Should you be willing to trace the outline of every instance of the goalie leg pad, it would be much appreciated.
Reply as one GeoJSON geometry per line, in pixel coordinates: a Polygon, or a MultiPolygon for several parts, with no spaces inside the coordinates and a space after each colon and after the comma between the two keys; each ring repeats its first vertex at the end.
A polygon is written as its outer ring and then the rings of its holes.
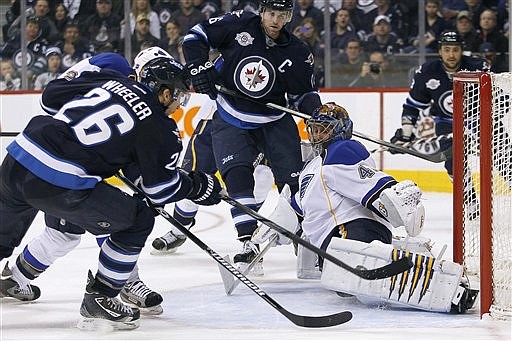
{"type": "MultiPolygon", "coordinates": [[[[321,275],[321,271],[319,269],[319,259],[317,254],[299,244],[297,248],[297,279],[320,279],[321,275]]],[[[308,238],[306,236],[302,236],[303,239],[309,242],[308,238]]]]}
{"type": "Polygon", "coordinates": [[[361,266],[368,269],[380,267],[404,256],[410,257],[414,264],[412,268],[398,275],[378,280],[365,280],[327,261],[324,264],[321,279],[321,284],[328,289],[357,296],[362,302],[375,301],[385,302],[394,305],[411,307],[427,311],[442,312],[450,312],[453,304],[457,304],[463,269],[461,265],[447,260],[438,261],[432,256],[395,249],[390,245],[375,241],[369,244],[356,241],[337,238],[333,238],[326,252],[342,260],[352,267],[361,266]]]}

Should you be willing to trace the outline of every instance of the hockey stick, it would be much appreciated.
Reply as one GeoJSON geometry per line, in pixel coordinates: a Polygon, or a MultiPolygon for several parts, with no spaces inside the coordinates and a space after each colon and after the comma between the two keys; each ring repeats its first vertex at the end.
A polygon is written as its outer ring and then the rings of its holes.
{"type": "MultiPolygon", "coordinates": [[[[426,155],[415,150],[406,148],[362,133],[353,130],[352,135],[364,139],[368,141],[382,145],[401,153],[409,154],[428,161],[436,163],[446,161],[449,157],[443,152],[432,155],[426,155]]],[[[219,85],[216,85],[217,90],[222,93],[235,97],[242,98],[248,101],[274,109],[280,110],[291,114],[292,115],[306,120],[310,118],[310,115],[298,111],[276,104],[270,102],[264,103],[250,97],[243,95],[219,85]]]]}
{"type": "Polygon", "coordinates": [[[117,172],[116,176],[133,191],[139,193],[145,197],[149,206],[178,229],[198,246],[207,253],[219,264],[236,277],[266,302],[293,323],[298,326],[304,327],[315,328],[327,327],[339,325],[351,321],[352,315],[351,311],[346,311],[325,316],[307,316],[294,314],[284,308],[276,301],[245,276],[241,273],[228,262],[180,223],[161,207],[154,205],[148,197],[128,179],[123,175],[117,172]]]}
{"type": "Polygon", "coordinates": [[[0,132],[0,136],[3,137],[15,137],[20,133],[18,132],[0,132]]]}
{"type": "MultiPolygon", "coordinates": [[[[229,272],[223,267],[222,268],[219,263],[219,268],[221,276],[225,289],[226,295],[231,295],[240,282],[229,272]]],[[[268,242],[265,247],[261,250],[246,268],[242,273],[246,277],[252,269],[263,257],[266,252],[272,247],[274,242],[278,239],[278,235],[274,235],[268,242]]],[[[229,262],[229,255],[223,258],[229,262]]]]}
{"type": "Polygon", "coordinates": [[[314,252],[325,259],[330,261],[336,265],[364,279],[371,280],[381,279],[393,276],[401,273],[409,269],[413,266],[412,262],[407,256],[379,268],[373,269],[365,269],[358,266],[354,268],[323,250],[315,246],[291,232],[282,227],[270,220],[262,216],[258,213],[250,208],[240,203],[227,195],[221,195],[222,200],[239,209],[245,213],[290,239],[294,242],[301,245],[314,252]]]}

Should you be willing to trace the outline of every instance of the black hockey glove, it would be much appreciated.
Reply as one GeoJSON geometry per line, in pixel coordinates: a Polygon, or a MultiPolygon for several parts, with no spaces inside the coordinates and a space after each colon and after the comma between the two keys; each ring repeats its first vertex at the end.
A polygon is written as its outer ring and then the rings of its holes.
{"type": "Polygon", "coordinates": [[[209,61],[204,62],[206,63],[197,63],[193,62],[186,65],[189,73],[191,77],[192,84],[194,88],[197,93],[207,94],[212,100],[216,99],[218,91],[215,87],[218,74],[213,63],[209,61]]]}
{"type": "MultiPolygon", "coordinates": [[[[415,140],[415,135],[412,133],[407,134],[406,132],[404,135],[404,128],[400,128],[395,131],[395,135],[391,138],[390,142],[399,146],[403,145],[403,144],[411,142],[415,140]]],[[[402,154],[402,152],[396,149],[390,148],[389,147],[389,152],[392,154],[402,154]]]]}
{"type": "Polygon", "coordinates": [[[187,198],[200,205],[206,205],[206,206],[218,204],[221,200],[219,195],[222,190],[222,186],[216,176],[197,171],[191,171],[188,175],[191,179],[193,183],[193,188],[187,197],[187,198]]]}

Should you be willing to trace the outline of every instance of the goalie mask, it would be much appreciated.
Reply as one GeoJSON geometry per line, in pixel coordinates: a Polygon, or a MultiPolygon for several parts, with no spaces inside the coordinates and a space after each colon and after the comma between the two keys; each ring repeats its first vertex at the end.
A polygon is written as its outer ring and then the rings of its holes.
{"type": "Polygon", "coordinates": [[[314,112],[311,118],[307,120],[306,124],[309,140],[315,149],[320,152],[334,142],[340,140],[349,140],[352,136],[353,124],[349,117],[348,112],[342,107],[333,102],[329,102],[324,104],[314,112]]]}
{"type": "Polygon", "coordinates": [[[163,88],[168,88],[171,92],[174,101],[178,101],[181,106],[186,106],[190,97],[189,88],[190,90],[190,81],[188,73],[181,64],[172,58],[166,58],[162,59],[158,58],[144,66],[140,74],[140,82],[150,88],[158,95],[163,88]]]}

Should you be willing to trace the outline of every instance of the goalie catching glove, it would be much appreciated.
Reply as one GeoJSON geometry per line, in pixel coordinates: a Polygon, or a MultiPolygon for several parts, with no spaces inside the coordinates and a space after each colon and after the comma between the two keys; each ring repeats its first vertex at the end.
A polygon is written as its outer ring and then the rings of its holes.
{"type": "Polygon", "coordinates": [[[193,187],[187,198],[200,205],[213,205],[218,204],[221,200],[220,194],[223,189],[219,181],[216,176],[208,174],[198,171],[193,171],[188,173],[188,177],[192,180],[193,187]]]}
{"type": "Polygon", "coordinates": [[[415,238],[422,230],[424,224],[425,214],[425,210],[423,205],[420,200],[422,195],[421,189],[410,180],[405,180],[382,191],[378,199],[371,204],[395,227],[404,226],[408,235],[415,238]]]}
{"type": "MultiPolygon", "coordinates": [[[[291,200],[291,191],[289,186],[287,183],[283,188],[280,194],[275,208],[271,215],[267,218],[270,220],[285,229],[293,233],[294,233],[298,230],[299,224],[297,216],[290,204],[291,200]]],[[[287,237],[279,233],[275,230],[266,225],[260,225],[253,235],[252,241],[257,244],[261,244],[266,241],[271,239],[275,234],[278,237],[275,242],[275,245],[287,245],[291,243],[291,240],[287,237]]]]}
{"type": "Polygon", "coordinates": [[[217,90],[215,86],[218,75],[213,62],[208,60],[203,63],[193,62],[186,65],[189,72],[194,90],[198,93],[206,94],[213,100],[215,100],[217,96],[217,90]]]}

